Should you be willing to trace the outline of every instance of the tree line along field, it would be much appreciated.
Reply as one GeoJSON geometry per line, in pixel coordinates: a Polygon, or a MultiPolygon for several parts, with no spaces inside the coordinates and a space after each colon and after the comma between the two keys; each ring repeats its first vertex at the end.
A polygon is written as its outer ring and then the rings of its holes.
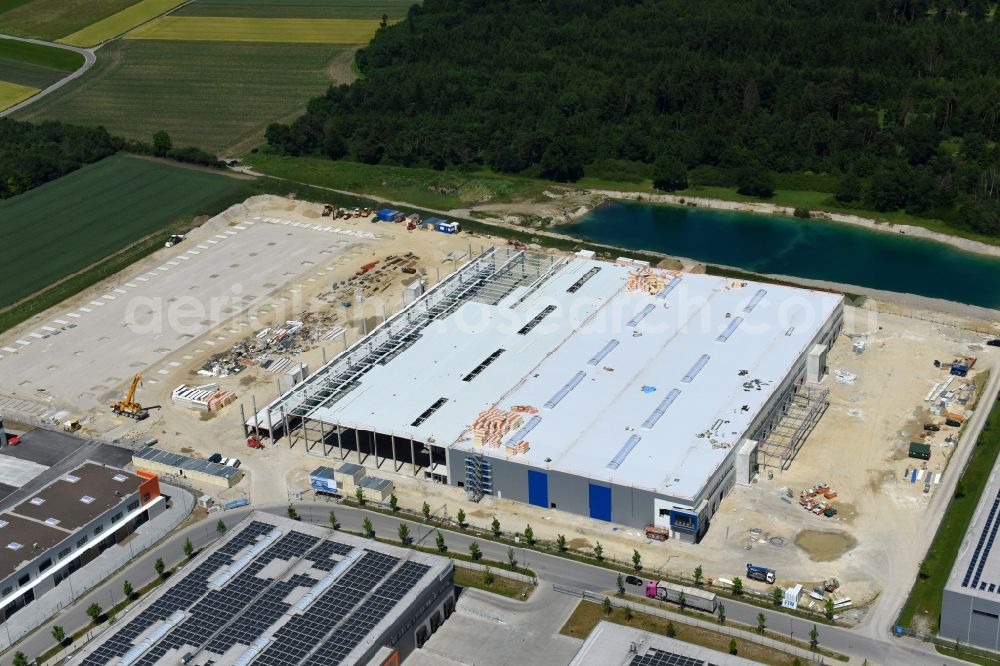
{"type": "Polygon", "coordinates": [[[239,154],[260,144],[267,123],[289,117],[300,111],[316,90],[322,90],[332,82],[350,81],[353,48],[344,46],[123,40],[110,43],[100,49],[101,56],[90,72],[13,115],[16,119],[35,122],[52,119],[83,125],[102,125],[115,135],[148,141],[153,133],[161,129],[169,132],[175,146],[193,145],[221,154],[239,154]]]}
{"type": "Polygon", "coordinates": [[[344,19],[334,18],[257,18],[235,17],[176,16],[166,16],[133,30],[126,38],[145,40],[166,40],[269,43],[366,44],[379,28],[379,20],[344,19]]]}
{"type": "Polygon", "coordinates": [[[108,257],[147,235],[178,221],[204,212],[242,187],[243,182],[226,176],[133,157],[114,156],[93,164],[18,196],[0,202],[0,233],[4,239],[4,278],[0,283],[0,310],[108,257]]]}
{"type": "Polygon", "coordinates": [[[196,0],[178,10],[174,15],[179,16],[241,17],[256,18],[331,18],[354,19],[380,19],[384,13],[391,19],[398,19],[404,17],[409,7],[414,4],[413,0],[196,0]]]}
{"type": "Polygon", "coordinates": [[[136,0],[0,0],[0,33],[4,33],[53,41],[82,29],[135,4],[136,0]]]}
{"type": "Polygon", "coordinates": [[[75,52],[16,40],[0,39],[0,81],[38,89],[46,87],[59,80],[80,67],[84,61],[83,56],[75,52]]]}

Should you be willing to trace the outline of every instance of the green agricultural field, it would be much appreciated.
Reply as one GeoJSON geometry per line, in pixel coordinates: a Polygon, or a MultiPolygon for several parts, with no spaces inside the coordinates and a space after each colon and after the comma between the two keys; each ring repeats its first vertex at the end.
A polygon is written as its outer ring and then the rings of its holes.
{"type": "Polygon", "coordinates": [[[495,174],[487,172],[481,174],[379,165],[369,165],[346,161],[334,161],[322,158],[276,156],[261,152],[248,157],[246,161],[257,171],[277,177],[318,186],[372,195],[434,209],[444,210],[482,203],[540,196],[543,190],[552,184],[540,180],[495,174]]]}
{"type": "Polygon", "coordinates": [[[148,141],[155,130],[167,130],[176,146],[194,145],[225,155],[239,155],[262,143],[264,130],[269,122],[293,119],[305,106],[307,100],[332,82],[345,82],[353,78],[350,69],[354,49],[346,47],[315,45],[219,43],[122,40],[101,47],[101,57],[87,74],[13,115],[20,120],[38,121],[50,119],[85,125],[103,125],[113,134],[148,141]]]}
{"type": "Polygon", "coordinates": [[[0,33],[4,33],[43,39],[52,41],[82,29],[135,3],[137,0],[30,0],[26,2],[0,0],[0,33]],[[4,7],[10,7],[4,12],[4,7]]]}
{"type": "Polygon", "coordinates": [[[83,56],[75,52],[46,46],[13,40],[0,39],[0,79],[7,82],[40,89],[51,85],[82,65],[84,61],[83,56]]]}
{"type": "Polygon", "coordinates": [[[158,40],[178,40],[224,42],[346,44],[367,44],[381,24],[378,20],[337,19],[267,18],[166,16],[136,29],[128,35],[127,39],[158,40]]]}
{"type": "Polygon", "coordinates": [[[88,47],[102,43],[121,35],[135,27],[153,19],[183,3],[185,0],[140,0],[140,1],[114,14],[92,24],[59,40],[60,42],[75,46],[88,47]]]}
{"type": "Polygon", "coordinates": [[[4,239],[4,278],[0,283],[0,308],[5,307],[109,256],[140,239],[181,219],[199,214],[243,186],[243,182],[226,176],[138,158],[116,156],[98,162],[18,196],[0,202],[0,234],[4,239]]]}
{"type": "Polygon", "coordinates": [[[175,15],[192,16],[280,18],[334,18],[357,19],[379,19],[386,13],[390,19],[398,19],[404,17],[410,6],[414,4],[414,0],[196,0],[177,11],[175,15]]]}

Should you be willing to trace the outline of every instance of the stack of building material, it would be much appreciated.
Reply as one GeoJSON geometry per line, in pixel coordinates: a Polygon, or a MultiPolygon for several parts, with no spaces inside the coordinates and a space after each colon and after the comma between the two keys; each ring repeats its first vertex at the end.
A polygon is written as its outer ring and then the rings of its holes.
{"type": "Polygon", "coordinates": [[[498,448],[503,438],[523,425],[524,421],[521,415],[525,413],[534,414],[539,410],[530,406],[516,406],[508,411],[494,407],[482,412],[472,424],[471,429],[475,443],[494,448],[498,448]]]}
{"type": "Polygon", "coordinates": [[[636,272],[630,273],[626,287],[626,292],[640,292],[654,295],[663,290],[667,283],[666,279],[661,274],[653,272],[650,268],[646,267],[638,269],[636,272]]]}
{"type": "Polygon", "coordinates": [[[200,411],[209,412],[219,411],[225,406],[235,401],[237,395],[230,391],[221,390],[217,384],[210,384],[192,387],[182,384],[173,391],[171,397],[173,403],[200,411]]]}
{"type": "Polygon", "coordinates": [[[527,453],[529,449],[529,442],[526,440],[522,440],[514,444],[508,444],[506,447],[508,455],[519,455],[527,453]]]}

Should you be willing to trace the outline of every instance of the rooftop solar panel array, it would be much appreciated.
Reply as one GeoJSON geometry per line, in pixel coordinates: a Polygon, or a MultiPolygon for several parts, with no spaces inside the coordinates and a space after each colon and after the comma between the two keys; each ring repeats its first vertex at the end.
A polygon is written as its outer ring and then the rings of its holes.
{"type": "MultiPolygon", "coordinates": [[[[979,539],[975,548],[962,582],[962,587],[969,587],[971,582],[971,587],[975,588],[980,585],[980,578],[985,564],[989,557],[1000,523],[997,515],[1000,508],[1000,490],[993,502],[986,520],[982,528],[979,539]]],[[[985,589],[985,583],[983,583],[981,589],[985,589]]]]}
{"type": "Polygon", "coordinates": [[[682,655],[655,648],[651,648],[644,654],[635,656],[631,662],[631,666],[712,666],[714,665],[699,658],[695,658],[682,655]]]}
{"type": "Polygon", "coordinates": [[[347,618],[306,662],[306,666],[335,666],[343,661],[373,630],[396,605],[416,584],[429,570],[428,566],[413,562],[406,562],[372,593],[351,616],[347,618]]]}
{"type": "Polygon", "coordinates": [[[92,653],[83,662],[84,666],[105,666],[128,652],[140,635],[156,623],[167,619],[174,611],[191,609],[207,590],[207,579],[218,569],[231,563],[236,554],[254,543],[258,538],[272,530],[273,526],[254,520],[185,576],[184,585],[173,586],[135,618],[119,630],[92,653]]]}

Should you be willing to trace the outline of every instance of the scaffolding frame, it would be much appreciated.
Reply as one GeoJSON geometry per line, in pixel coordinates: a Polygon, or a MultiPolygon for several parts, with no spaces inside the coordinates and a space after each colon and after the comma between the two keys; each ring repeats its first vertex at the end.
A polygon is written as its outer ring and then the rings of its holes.
{"type": "Polygon", "coordinates": [[[781,408],[775,410],[776,419],[769,419],[754,438],[758,440],[758,459],[761,467],[773,467],[783,471],[787,470],[805,441],[825,412],[829,405],[829,389],[818,385],[804,383],[794,384],[783,399],[781,408]]]}
{"type": "Polygon", "coordinates": [[[387,363],[411,346],[422,336],[424,330],[435,321],[446,318],[464,304],[472,301],[495,305],[519,288],[527,286],[525,297],[569,261],[565,258],[509,248],[489,248],[440,282],[414,302],[387,319],[372,331],[320,368],[311,376],[274,400],[264,410],[263,419],[256,412],[252,422],[286,424],[286,434],[291,438],[289,423],[296,423],[308,441],[307,423],[320,420],[331,426],[342,425],[320,416],[317,412],[330,407],[360,385],[361,378],[376,365],[387,363]]]}

